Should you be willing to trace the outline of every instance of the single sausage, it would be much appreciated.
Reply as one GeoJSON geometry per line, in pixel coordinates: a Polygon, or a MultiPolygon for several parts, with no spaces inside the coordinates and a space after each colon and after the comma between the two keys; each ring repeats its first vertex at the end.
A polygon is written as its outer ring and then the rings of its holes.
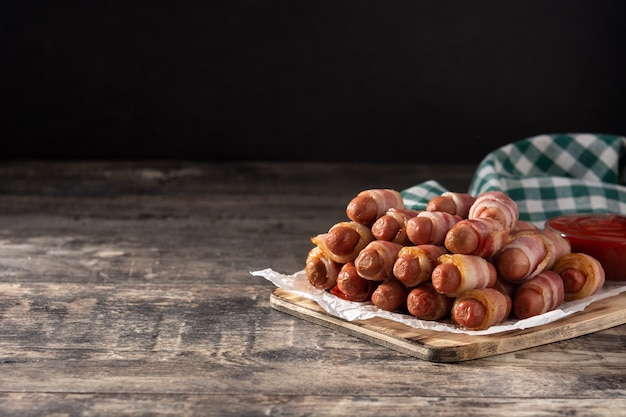
{"type": "Polygon", "coordinates": [[[439,212],[423,211],[416,216],[407,220],[406,225],[406,231],[408,239],[415,245],[426,244],[443,245],[447,232],[460,221],[463,220],[460,216],[451,214],[446,212],[439,212]]]}
{"type": "Polygon", "coordinates": [[[405,208],[402,196],[398,191],[391,189],[370,189],[361,192],[351,200],[346,208],[346,213],[349,219],[358,223],[363,224],[369,227],[390,208],[398,208],[403,209],[405,208]]]}
{"type": "Polygon", "coordinates": [[[393,267],[397,259],[399,251],[402,249],[403,245],[386,241],[374,240],[367,245],[364,249],[362,249],[354,261],[355,266],[358,274],[364,278],[375,281],[382,281],[393,276],[393,267]]]}
{"type": "Polygon", "coordinates": [[[520,283],[541,272],[539,266],[546,256],[546,246],[541,236],[536,232],[531,234],[518,234],[507,243],[500,251],[495,262],[496,268],[501,277],[511,282],[520,283]]]}
{"type": "Polygon", "coordinates": [[[509,317],[512,306],[512,301],[509,296],[493,288],[482,288],[467,291],[456,298],[453,304],[451,315],[454,322],[467,329],[474,330],[483,330],[503,322],[509,317]]]}
{"type": "Polygon", "coordinates": [[[407,297],[407,309],[410,314],[422,320],[440,320],[449,317],[454,299],[438,292],[434,288],[430,282],[424,282],[410,291],[407,297]]]}
{"type": "Polygon", "coordinates": [[[467,219],[458,224],[446,234],[444,244],[447,249],[453,253],[471,254],[476,251],[479,246],[481,237],[474,227],[473,228],[467,219]]]}
{"type": "Polygon", "coordinates": [[[390,215],[386,214],[379,218],[375,221],[371,228],[373,236],[378,240],[395,241],[395,240],[399,233],[403,230],[404,226],[397,221],[397,219],[390,215]]]}
{"type": "Polygon", "coordinates": [[[570,245],[568,241],[557,233],[550,230],[543,230],[536,232],[519,233],[510,239],[500,251],[495,262],[497,271],[501,277],[515,283],[520,283],[528,280],[545,270],[548,270],[552,268],[557,258],[571,251],[570,245]]]}
{"type": "Polygon", "coordinates": [[[508,236],[508,229],[503,228],[501,224],[496,220],[488,218],[479,218],[475,219],[466,219],[459,222],[446,233],[444,245],[450,252],[455,253],[480,256],[486,258],[490,258],[500,251],[507,242],[508,236]]]}
{"type": "Polygon", "coordinates": [[[368,227],[353,221],[347,221],[338,223],[332,226],[327,233],[320,234],[312,238],[311,241],[322,250],[329,259],[342,264],[354,260],[362,249],[374,239],[373,235],[368,227]]]}
{"type": "Polygon", "coordinates": [[[517,289],[513,301],[513,311],[515,316],[519,319],[524,319],[545,313],[553,310],[560,306],[564,300],[564,287],[562,278],[555,271],[544,271],[522,284],[517,289]]]}
{"type": "Polygon", "coordinates": [[[305,271],[308,281],[317,288],[326,290],[331,288],[335,285],[341,266],[341,265],[327,258],[322,251],[318,247],[314,247],[309,251],[305,265],[305,271]]]}
{"type": "Polygon", "coordinates": [[[412,287],[417,285],[430,279],[433,270],[437,264],[437,259],[446,252],[445,248],[441,246],[425,244],[426,245],[408,246],[402,247],[399,252],[392,271],[393,275],[407,287],[412,287]]]}
{"type": "Polygon", "coordinates": [[[411,243],[407,235],[407,221],[421,213],[417,210],[407,209],[390,208],[387,212],[375,221],[371,228],[372,233],[375,238],[379,240],[384,240],[405,245],[407,245],[411,243]]]}
{"type": "Polygon", "coordinates": [[[443,193],[439,196],[431,198],[427,204],[426,209],[428,211],[440,211],[459,216],[463,218],[467,218],[471,205],[475,202],[476,198],[466,193],[451,192],[449,191],[443,193]]]}
{"type": "Polygon", "coordinates": [[[371,300],[374,305],[380,309],[393,312],[402,310],[406,308],[408,289],[400,282],[396,279],[392,277],[387,279],[378,285],[371,295],[371,300]]]}
{"type": "Polygon", "coordinates": [[[343,255],[350,254],[360,239],[360,235],[352,228],[337,226],[329,230],[326,237],[326,245],[330,251],[339,255],[343,255]]]}
{"type": "Polygon", "coordinates": [[[433,226],[432,222],[429,218],[425,217],[417,217],[417,216],[408,220],[407,221],[406,228],[407,236],[410,242],[415,245],[426,244],[431,243],[431,237],[433,226]]]}
{"type": "Polygon", "coordinates": [[[459,268],[453,262],[445,262],[436,266],[433,271],[431,276],[432,282],[437,291],[444,294],[449,294],[449,296],[454,296],[458,293],[463,281],[459,268]]]}
{"type": "Polygon", "coordinates": [[[349,262],[344,264],[338,274],[336,281],[336,285],[338,289],[343,295],[345,299],[357,302],[363,302],[369,300],[375,287],[375,283],[373,281],[365,279],[358,275],[354,262],[349,262]]]}
{"type": "Polygon", "coordinates": [[[583,272],[579,269],[571,267],[573,268],[564,268],[558,272],[563,280],[566,293],[575,293],[581,290],[583,287],[587,278],[583,272]]]}
{"type": "Polygon", "coordinates": [[[433,269],[431,280],[433,285],[436,290],[451,297],[455,297],[471,289],[491,287],[495,285],[497,278],[497,274],[495,268],[492,263],[481,257],[472,255],[456,254],[443,254],[438,259],[438,265],[433,269]]]}
{"type": "Polygon", "coordinates": [[[564,255],[571,253],[571,246],[568,240],[559,233],[549,229],[544,229],[538,234],[544,241],[546,248],[546,258],[541,263],[539,267],[544,270],[548,270],[552,269],[557,259],[558,259],[564,255]]]}
{"type": "Polygon", "coordinates": [[[511,282],[519,282],[524,280],[529,277],[534,268],[531,263],[531,259],[521,248],[508,248],[499,254],[496,263],[496,267],[497,271],[501,277],[511,282]]]}
{"type": "Polygon", "coordinates": [[[454,322],[467,329],[483,329],[483,323],[487,315],[487,310],[484,304],[474,298],[469,298],[467,299],[460,299],[456,302],[454,304],[452,315],[454,322]]]}
{"type": "Polygon", "coordinates": [[[486,191],[477,196],[475,201],[470,208],[468,215],[468,219],[487,218],[494,219],[501,223],[504,229],[511,230],[515,225],[519,219],[519,210],[517,204],[513,199],[503,192],[499,191],[486,191]]]}
{"type": "Polygon", "coordinates": [[[557,259],[553,267],[553,271],[559,274],[562,278],[564,285],[564,297],[565,301],[570,301],[580,299],[594,294],[605,284],[605,272],[600,262],[593,256],[583,253],[572,253],[566,254],[557,259]]]}

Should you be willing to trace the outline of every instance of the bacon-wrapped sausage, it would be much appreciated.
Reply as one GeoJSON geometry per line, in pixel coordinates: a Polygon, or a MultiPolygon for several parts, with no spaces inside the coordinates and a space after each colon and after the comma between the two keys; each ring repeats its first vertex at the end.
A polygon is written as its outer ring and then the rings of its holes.
{"type": "Polygon", "coordinates": [[[512,298],[513,297],[518,286],[518,285],[505,280],[498,277],[493,287],[495,289],[506,294],[512,298]]]}
{"type": "Polygon", "coordinates": [[[509,235],[512,237],[519,235],[519,234],[536,233],[540,232],[541,230],[540,228],[529,222],[517,219],[518,220],[510,231],[509,235]]]}
{"type": "Polygon", "coordinates": [[[326,290],[331,288],[335,285],[339,272],[341,268],[341,264],[333,261],[326,257],[323,252],[319,247],[314,247],[309,251],[305,265],[305,272],[309,282],[317,288],[326,290]]]}
{"type": "Polygon", "coordinates": [[[368,244],[365,248],[361,250],[354,262],[358,274],[364,278],[375,281],[382,281],[393,276],[393,267],[397,259],[398,254],[403,246],[396,243],[386,241],[374,240],[368,244]]]}
{"type": "Polygon", "coordinates": [[[404,310],[406,306],[408,290],[403,284],[393,277],[391,277],[379,284],[373,292],[371,298],[372,303],[377,307],[383,310],[394,312],[395,311],[404,310]]]}
{"type": "Polygon", "coordinates": [[[445,294],[451,297],[455,297],[470,289],[492,287],[495,285],[497,277],[495,267],[487,260],[479,256],[459,254],[443,254],[438,259],[438,264],[434,269],[432,273],[431,280],[434,287],[438,292],[445,294]]]}
{"type": "Polygon", "coordinates": [[[408,220],[418,215],[421,211],[409,209],[390,208],[387,212],[375,221],[371,228],[372,233],[375,238],[379,240],[391,241],[392,242],[407,245],[411,243],[407,235],[407,230],[406,228],[408,220]]]}
{"type": "Polygon", "coordinates": [[[544,270],[552,268],[556,259],[571,250],[569,242],[556,233],[549,230],[545,230],[533,233],[529,232],[516,234],[500,251],[495,262],[496,268],[501,277],[511,282],[520,283],[532,278],[544,270]]]}
{"type": "Polygon", "coordinates": [[[543,263],[546,264],[541,266],[547,270],[552,269],[557,259],[566,254],[571,253],[571,246],[568,240],[563,237],[559,233],[549,229],[546,229],[541,231],[540,235],[544,240],[546,247],[547,255],[543,263]]]}
{"type": "Polygon", "coordinates": [[[327,233],[317,235],[310,240],[320,248],[329,259],[342,264],[354,260],[362,249],[374,239],[369,227],[363,225],[353,221],[347,221],[338,223],[332,226],[327,233]]]}
{"type": "Polygon", "coordinates": [[[451,192],[449,191],[443,193],[439,196],[434,197],[427,202],[426,211],[440,211],[459,216],[463,218],[467,218],[471,206],[475,202],[476,198],[466,193],[451,192]]]}
{"type": "Polygon", "coordinates": [[[451,214],[446,212],[423,211],[416,216],[407,220],[406,225],[406,233],[409,241],[416,245],[425,244],[443,245],[445,240],[446,235],[449,230],[460,221],[463,220],[460,216],[451,214]]]}
{"type": "Polygon", "coordinates": [[[600,262],[595,258],[590,255],[583,253],[570,253],[562,256],[556,260],[553,270],[561,276],[564,286],[564,300],[567,301],[577,300],[595,294],[604,285],[605,279],[605,272],[600,262]]]}
{"type": "Polygon", "coordinates": [[[446,253],[446,249],[442,246],[424,244],[426,245],[408,246],[404,246],[399,252],[392,271],[394,276],[403,283],[406,287],[413,287],[430,279],[433,270],[437,264],[437,260],[442,254],[446,253]]]}
{"type": "Polygon", "coordinates": [[[391,189],[369,189],[361,192],[350,201],[346,209],[346,213],[349,219],[365,225],[369,227],[390,208],[405,209],[403,198],[398,191],[391,189]]]}
{"type": "Polygon", "coordinates": [[[538,267],[545,258],[547,254],[545,242],[537,232],[532,234],[522,234],[518,235],[506,244],[499,253],[495,262],[496,268],[501,277],[511,282],[522,282],[533,277],[543,270],[538,267]]]}
{"type": "Polygon", "coordinates": [[[507,295],[493,288],[481,288],[467,291],[456,298],[453,305],[451,314],[454,322],[467,329],[474,330],[483,330],[495,325],[499,324],[506,320],[510,315],[512,304],[511,298],[507,295]]]}
{"type": "Polygon", "coordinates": [[[336,279],[336,284],[337,288],[345,299],[352,301],[359,302],[370,300],[372,293],[376,286],[376,282],[365,279],[358,275],[354,262],[348,262],[342,266],[336,279]]]}
{"type": "Polygon", "coordinates": [[[474,219],[466,219],[459,222],[447,232],[444,245],[450,252],[455,253],[473,255],[489,258],[498,253],[507,242],[509,230],[504,228],[500,222],[494,219],[488,218],[478,218],[474,219]]]}
{"type": "Polygon", "coordinates": [[[523,283],[517,288],[516,293],[513,299],[513,311],[515,316],[519,319],[524,319],[545,313],[554,310],[562,304],[564,300],[564,285],[560,275],[553,271],[543,271],[531,279],[523,283]]]}
{"type": "Polygon", "coordinates": [[[451,309],[454,299],[436,291],[430,282],[424,282],[410,291],[407,297],[407,309],[410,314],[421,320],[438,320],[446,318],[450,316],[451,309]]]}
{"type": "Polygon", "coordinates": [[[519,219],[519,210],[516,202],[510,198],[507,194],[499,191],[487,191],[478,195],[474,203],[470,208],[468,215],[468,219],[489,218],[497,220],[501,223],[504,229],[511,230],[519,219]]]}

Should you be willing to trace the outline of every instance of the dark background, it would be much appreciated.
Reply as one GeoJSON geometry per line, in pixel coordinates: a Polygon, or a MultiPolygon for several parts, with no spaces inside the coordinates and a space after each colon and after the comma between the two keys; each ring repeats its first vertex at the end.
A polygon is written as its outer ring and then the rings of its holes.
{"type": "Polygon", "coordinates": [[[475,163],[491,150],[509,142],[544,133],[579,132],[626,134],[626,1],[516,1],[169,1],[7,0],[0,5],[1,33],[0,158],[173,158],[219,160],[273,160],[462,162],[475,163]]]}

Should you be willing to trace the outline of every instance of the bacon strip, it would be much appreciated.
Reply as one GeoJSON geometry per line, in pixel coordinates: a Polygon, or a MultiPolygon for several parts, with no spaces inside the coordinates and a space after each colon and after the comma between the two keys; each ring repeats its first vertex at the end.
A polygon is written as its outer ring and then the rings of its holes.
{"type": "Polygon", "coordinates": [[[501,323],[507,319],[510,314],[512,306],[511,298],[507,295],[493,288],[471,289],[455,299],[452,309],[452,317],[454,322],[465,328],[472,330],[482,330],[501,323]]]}
{"type": "Polygon", "coordinates": [[[568,240],[563,237],[558,233],[548,229],[546,229],[541,231],[539,235],[544,241],[546,248],[546,257],[540,266],[538,267],[547,270],[552,269],[557,259],[566,254],[571,253],[571,246],[568,240]]]}
{"type": "Polygon", "coordinates": [[[480,256],[486,258],[490,258],[502,249],[507,242],[509,230],[504,228],[501,223],[494,219],[488,218],[477,218],[473,219],[466,219],[459,222],[447,232],[444,245],[450,252],[463,254],[480,256]]]}
{"type": "Polygon", "coordinates": [[[605,279],[605,272],[601,264],[596,258],[584,253],[570,253],[562,256],[557,260],[552,270],[558,274],[563,278],[565,292],[564,299],[567,301],[577,300],[595,294],[604,285],[605,279]]]}
{"type": "Polygon", "coordinates": [[[411,242],[407,235],[407,221],[421,213],[417,210],[394,208],[390,208],[380,217],[375,221],[371,228],[372,233],[375,238],[379,240],[384,240],[405,245],[409,245],[411,242]]]}
{"type": "Polygon", "coordinates": [[[393,267],[397,259],[399,251],[402,249],[402,245],[386,241],[374,240],[368,244],[365,248],[361,250],[354,262],[358,274],[364,278],[375,281],[382,281],[387,279],[393,277],[393,267]]]}
{"type": "Polygon", "coordinates": [[[524,319],[545,313],[553,310],[560,306],[564,300],[564,286],[563,281],[559,274],[553,271],[544,271],[519,286],[513,299],[513,310],[516,317],[520,319],[524,319]]]}
{"type": "Polygon", "coordinates": [[[448,191],[443,193],[439,196],[432,198],[428,203],[426,207],[426,211],[442,211],[450,214],[457,215],[463,218],[467,218],[471,206],[475,202],[476,198],[466,193],[461,193],[448,191]]]}
{"type": "Polygon", "coordinates": [[[550,230],[543,230],[533,233],[529,231],[524,233],[520,233],[510,240],[501,250],[497,256],[496,267],[499,273],[503,278],[516,283],[520,283],[529,280],[543,271],[551,269],[555,263],[556,259],[571,251],[570,243],[558,234],[550,230]]]}
{"type": "Polygon", "coordinates": [[[494,287],[497,277],[495,267],[485,259],[479,256],[460,254],[443,254],[438,259],[438,264],[433,271],[431,278],[433,285],[437,291],[452,297],[456,297],[468,290],[479,288],[494,287]]]}
{"type": "Polygon", "coordinates": [[[515,236],[519,234],[533,233],[537,233],[541,231],[541,229],[533,224],[529,222],[517,219],[518,220],[513,227],[510,232],[510,236],[515,236]]]}
{"type": "Polygon", "coordinates": [[[305,272],[310,283],[317,288],[325,290],[332,288],[335,284],[341,267],[339,263],[333,261],[326,257],[323,252],[319,247],[314,247],[308,253],[305,266],[305,272]]]}
{"type": "Polygon", "coordinates": [[[390,208],[395,208],[404,209],[405,207],[403,199],[401,195],[397,190],[389,189],[369,189],[361,192],[350,201],[346,209],[346,213],[349,219],[359,223],[367,225],[369,227],[390,208]]]}
{"type": "Polygon", "coordinates": [[[470,209],[468,215],[468,219],[487,218],[497,219],[505,229],[509,230],[514,227],[519,218],[519,212],[517,203],[504,193],[499,191],[488,191],[480,194],[470,209]]]}
{"type": "Polygon", "coordinates": [[[455,225],[463,219],[460,216],[441,211],[422,211],[414,217],[406,221],[406,230],[408,238],[414,245],[426,244],[443,245],[447,232],[455,225]]]}
{"type": "Polygon", "coordinates": [[[318,246],[329,259],[342,264],[355,260],[362,249],[374,239],[373,235],[368,227],[352,221],[338,223],[332,226],[327,233],[317,235],[310,240],[318,246]],[[349,236],[353,235],[354,239],[351,237],[348,245],[344,245],[345,242],[341,236],[349,236]]]}
{"type": "Polygon", "coordinates": [[[413,287],[430,279],[433,270],[437,264],[437,260],[442,254],[446,253],[446,249],[442,246],[425,244],[416,246],[404,246],[399,252],[392,271],[394,276],[403,283],[406,287],[413,287]]]}
{"type": "Polygon", "coordinates": [[[497,256],[495,263],[497,271],[502,278],[515,283],[520,283],[529,279],[541,272],[546,266],[542,265],[547,255],[546,246],[543,238],[537,233],[527,234],[518,234],[503,247],[497,256]]]}

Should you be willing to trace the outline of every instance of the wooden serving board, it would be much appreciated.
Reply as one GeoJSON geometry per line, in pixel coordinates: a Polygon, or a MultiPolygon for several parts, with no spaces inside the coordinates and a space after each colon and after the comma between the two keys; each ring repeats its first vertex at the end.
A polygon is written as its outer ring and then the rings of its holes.
{"type": "Polygon", "coordinates": [[[606,329],[626,323],[626,292],[593,303],[584,310],[549,324],[522,330],[515,330],[489,335],[471,335],[414,328],[388,319],[378,318],[350,322],[329,314],[313,301],[299,296],[286,290],[278,288],[273,291],[270,297],[271,306],[275,309],[292,315],[357,337],[418,358],[434,362],[457,362],[481,358],[511,352],[568,339],[606,329]]]}

